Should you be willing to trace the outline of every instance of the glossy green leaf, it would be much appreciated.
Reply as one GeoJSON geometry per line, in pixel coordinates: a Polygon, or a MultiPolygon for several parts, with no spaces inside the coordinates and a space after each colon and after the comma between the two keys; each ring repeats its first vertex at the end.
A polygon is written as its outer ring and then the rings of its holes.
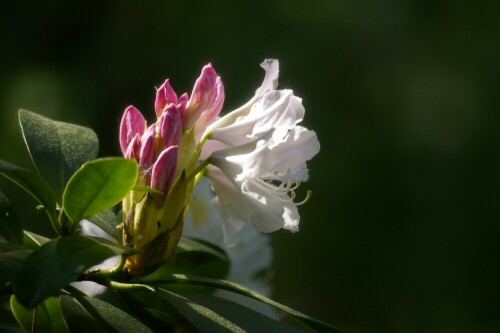
{"type": "Polygon", "coordinates": [[[62,313],[70,332],[73,333],[86,333],[90,332],[95,333],[105,333],[107,330],[91,315],[88,312],[76,299],[70,296],[62,295],[60,297],[60,302],[62,313]]]}
{"type": "Polygon", "coordinates": [[[198,285],[225,290],[249,297],[275,307],[283,311],[294,318],[315,329],[321,332],[327,332],[338,333],[342,331],[328,324],[308,316],[302,313],[270,299],[240,284],[228,281],[222,280],[176,274],[169,277],[164,277],[155,282],[150,282],[148,283],[157,285],[178,284],[198,285]]]}
{"type": "Polygon", "coordinates": [[[22,305],[15,296],[12,295],[10,305],[16,319],[23,329],[27,332],[31,332],[33,327],[34,332],[60,333],[69,332],[65,322],[62,315],[58,297],[53,297],[47,298],[44,302],[39,304],[36,308],[30,309],[27,308],[22,305]],[[33,325],[33,320],[35,321],[35,325],[33,325]]]}
{"type": "Polygon", "coordinates": [[[10,203],[7,197],[0,191],[0,236],[4,237],[8,242],[21,244],[23,239],[23,228],[21,222],[18,218],[17,213],[13,206],[10,203]]]}
{"type": "Polygon", "coordinates": [[[174,305],[186,318],[194,327],[200,331],[213,332],[235,332],[242,333],[246,332],[244,329],[232,321],[223,317],[209,308],[193,302],[186,298],[166,290],[162,289],[158,289],[158,293],[174,305]]]}
{"type": "Polygon", "coordinates": [[[202,252],[218,258],[222,260],[228,260],[226,252],[222,249],[214,244],[200,239],[185,237],[181,237],[181,238],[178,244],[178,252],[182,253],[187,252],[202,252]]]}
{"type": "Polygon", "coordinates": [[[170,302],[185,316],[188,321],[201,331],[230,332],[249,332],[270,333],[279,332],[287,333],[302,332],[293,327],[274,320],[264,315],[249,309],[239,304],[212,295],[191,293],[187,292],[173,292],[165,289],[159,288],[158,292],[170,302]]]}
{"type": "Polygon", "coordinates": [[[86,218],[88,220],[99,227],[114,238],[121,241],[122,235],[121,229],[117,228],[117,227],[122,221],[121,213],[116,214],[110,209],[108,209],[96,215],[86,218]]]}
{"type": "Polygon", "coordinates": [[[140,280],[145,281],[153,281],[166,275],[175,274],[181,274],[201,276],[220,279],[225,278],[229,272],[230,266],[230,261],[225,251],[213,244],[197,239],[182,237],[180,240],[175,253],[167,262],[154,272],[140,280]]]}
{"type": "Polygon", "coordinates": [[[25,110],[19,110],[19,119],[23,135],[28,149],[32,159],[39,173],[52,187],[59,198],[61,198],[66,183],[74,172],[84,163],[97,157],[98,149],[98,139],[94,131],[88,128],[72,124],[52,120],[32,112],[25,110]]]}
{"type": "Polygon", "coordinates": [[[0,332],[5,333],[25,333],[15,318],[10,306],[10,301],[11,295],[6,293],[0,293],[0,332]]]}
{"type": "Polygon", "coordinates": [[[126,253],[131,250],[104,239],[74,235],[70,235],[52,240],[44,244],[37,250],[32,253],[22,264],[19,268],[13,282],[13,287],[14,293],[22,304],[29,308],[34,306],[70,283],[77,280],[85,270],[100,263],[110,257],[121,254],[126,253]]]}
{"type": "Polygon", "coordinates": [[[61,232],[60,227],[57,222],[56,201],[56,197],[53,190],[51,188],[40,176],[22,168],[2,160],[0,160],[0,174],[11,180],[25,190],[44,206],[47,212],[55,230],[60,234],[61,232]]]}
{"type": "Polygon", "coordinates": [[[42,244],[46,243],[51,240],[50,239],[32,232],[27,231],[25,230],[23,234],[23,246],[33,250],[37,250],[42,244]]]}
{"type": "Polygon", "coordinates": [[[104,158],[85,163],[73,176],[69,181],[63,196],[63,209],[71,221],[76,222],[84,218],[95,215],[117,204],[127,195],[134,185],[138,174],[138,168],[136,162],[130,159],[118,158],[104,158]]]}
{"type": "Polygon", "coordinates": [[[131,333],[142,332],[146,333],[153,332],[150,328],[134,317],[130,314],[106,302],[96,298],[84,297],[77,297],[79,302],[100,324],[106,328],[108,332],[131,333]]]}
{"type": "Polygon", "coordinates": [[[14,275],[25,259],[31,254],[32,250],[22,246],[16,244],[0,243],[0,287],[11,281],[14,275]]]}
{"type": "Polygon", "coordinates": [[[155,290],[135,289],[133,290],[129,290],[124,296],[131,309],[141,309],[142,313],[140,317],[148,320],[148,325],[155,328],[162,328],[163,331],[176,331],[174,327],[179,326],[185,326],[185,319],[176,308],[163,297],[161,297],[155,290]]]}

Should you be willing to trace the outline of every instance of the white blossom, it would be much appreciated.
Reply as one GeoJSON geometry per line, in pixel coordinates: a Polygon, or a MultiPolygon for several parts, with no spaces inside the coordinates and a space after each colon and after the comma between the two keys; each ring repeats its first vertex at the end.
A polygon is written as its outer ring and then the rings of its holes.
{"type": "Polygon", "coordinates": [[[211,183],[217,196],[215,204],[223,221],[224,235],[229,245],[237,240],[238,235],[246,223],[253,225],[257,230],[268,233],[282,228],[297,232],[300,219],[294,192],[301,182],[308,180],[308,171],[306,162],[319,152],[319,143],[315,132],[298,125],[303,120],[304,110],[301,99],[295,96],[291,90],[276,90],[279,68],[277,60],[265,60],[261,66],[266,70],[266,75],[263,83],[251,100],[241,107],[219,119],[207,128],[206,137],[210,140],[205,144],[202,156],[207,157],[210,164],[206,170],[205,175],[211,183]]]}

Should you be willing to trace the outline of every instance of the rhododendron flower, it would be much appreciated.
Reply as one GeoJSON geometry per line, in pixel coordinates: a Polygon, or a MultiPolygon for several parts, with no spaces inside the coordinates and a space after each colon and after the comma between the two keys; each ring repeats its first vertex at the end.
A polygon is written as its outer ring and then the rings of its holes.
{"type": "Polygon", "coordinates": [[[207,156],[209,165],[205,174],[211,182],[218,197],[217,205],[223,222],[226,239],[230,243],[235,240],[244,223],[251,223],[258,231],[271,232],[282,228],[297,232],[300,218],[295,199],[295,189],[304,181],[308,180],[308,170],[305,163],[319,152],[320,145],[315,133],[298,125],[303,119],[304,111],[300,98],[294,96],[292,90],[277,90],[278,64],[277,60],[265,60],[261,66],[267,71],[264,82],[250,101],[241,107],[219,119],[207,128],[205,138],[219,142],[218,147],[208,140],[202,156],[207,156]]]}
{"type": "Polygon", "coordinates": [[[183,228],[183,222],[189,208],[193,189],[202,176],[207,177],[216,195],[213,204],[219,214],[226,246],[236,245],[247,225],[251,225],[260,232],[269,233],[282,228],[297,231],[300,219],[295,192],[300,183],[308,179],[307,161],[317,154],[320,148],[316,133],[298,125],[303,119],[305,111],[300,98],[296,97],[291,90],[277,90],[279,67],[278,60],[265,60],[261,65],[266,71],[264,81],[251,100],[239,108],[219,118],[225,96],[222,81],[210,64],[203,67],[200,77],[196,81],[190,97],[186,92],[178,97],[168,79],[157,89],[154,107],[157,118],[156,122],[148,127],[143,115],[133,106],[128,107],[124,113],[120,129],[120,146],[125,157],[132,158],[138,162],[141,173],[136,187],[123,202],[124,218],[123,234],[124,243],[142,252],[130,257],[125,269],[131,274],[143,274],[155,268],[170,256],[177,243],[183,228]]]}

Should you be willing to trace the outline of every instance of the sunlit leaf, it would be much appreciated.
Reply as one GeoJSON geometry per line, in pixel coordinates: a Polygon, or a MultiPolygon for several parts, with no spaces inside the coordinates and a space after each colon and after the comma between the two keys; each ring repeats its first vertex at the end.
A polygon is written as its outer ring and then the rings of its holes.
{"type": "Polygon", "coordinates": [[[83,272],[90,267],[98,264],[110,257],[124,253],[126,253],[131,250],[107,240],[75,235],[61,237],[50,241],[44,244],[37,250],[32,253],[22,264],[19,268],[13,282],[13,287],[14,293],[22,304],[29,308],[34,306],[60,289],[65,287],[70,283],[78,279],[83,272]]]}
{"type": "Polygon", "coordinates": [[[63,209],[72,222],[77,222],[80,220],[97,214],[117,204],[127,195],[134,185],[138,174],[138,168],[136,162],[130,159],[118,158],[104,158],[85,163],[72,177],[69,181],[63,196],[63,209]]]}
{"type": "Polygon", "coordinates": [[[10,306],[10,301],[11,295],[6,293],[0,293],[0,332],[4,333],[25,333],[15,318],[10,306]]]}
{"type": "Polygon", "coordinates": [[[33,250],[34,250],[38,249],[41,245],[49,241],[50,241],[50,239],[32,232],[24,230],[23,235],[23,246],[25,246],[33,250]]]}
{"type": "Polygon", "coordinates": [[[66,183],[74,172],[84,163],[97,157],[98,149],[98,139],[94,131],[88,128],[72,124],[52,120],[32,112],[25,110],[19,110],[19,119],[23,135],[28,149],[32,159],[39,173],[52,187],[59,198],[61,198],[66,183]]]}
{"type": "Polygon", "coordinates": [[[247,332],[272,333],[276,332],[291,333],[300,331],[288,325],[281,323],[236,303],[211,295],[184,292],[182,293],[169,291],[165,289],[159,288],[158,292],[170,302],[200,331],[229,332],[247,332]]]}
{"type": "Polygon", "coordinates": [[[27,332],[31,332],[33,326],[34,332],[49,332],[60,333],[69,332],[62,315],[58,297],[53,297],[47,298],[44,302],[39,304],[36,308],[30,309],[27,308],[22,305],[15,296],[12,295],[10,305],[16,319],[23,329],[27,332]],[[37,311],[34,316],[33,311],[37,311]],[[35,325],[33,325],[33,320],[35,320],[35,325]]]}
{"type": "Polygon", "coordinates": [[[21,222],[18,218],[17,213],[13,206],[10,203],[7,197],[0,191],[0,236],[4,237],[8,242],[21,244],[23,239],[23,228],[21,222]]]}
{"type": "Polygon", "coordinates": [[[130,333],[145,332],[143,333],[153,332],[150,328],[134,317],[130,314],[106,302],[96,298],[84,297],[77,297],[79,302],[101,325],[107,329],[107,331],[125,333],[130,333]]]}

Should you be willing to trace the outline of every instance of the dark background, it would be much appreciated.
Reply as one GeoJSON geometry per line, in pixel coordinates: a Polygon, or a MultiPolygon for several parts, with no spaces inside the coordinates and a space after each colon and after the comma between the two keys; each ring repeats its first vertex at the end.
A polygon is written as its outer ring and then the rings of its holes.
{"type": "MultiPolygon", "coordinates": [[[[92,127],[100,137],[101,156],[119,155],[117,132],[122,110],[132,103],[152,118],[155,89],[168,76],[177,92],[190,91],[202,66],[211,61],[226,85],[225,112],[247,101],[261,83],[263,72],[258,65],[265,58],[279,58],[281,67],[280,86],[293,89],[307,107],[305,125],[317,132],[322,146],[320,153],[309,165],[311,180],[303,186],[313,190],[313,198],[302,208],[301,232],[294,234],[285,231],[275,232],[274,299],[352,332],[498,332],[500,328],[499,254],[500,130],[498,87],[500,44],[499,2],[443,1],[352,1],[340,0],[304,1],[282,0],[234,1],[113,1],[95,2],[13,1],[0,10],[0,158],[29,167],[29,161],[17,123],[17,109],[25,108],[55,119],[92,127]]],[[[15,194],[13,186],[2,180],[2,189],[21,205],[30,198],[15,194]]],[[[30,220],[33,230],[43,230],[38,214],[23,210],[20,214],[30,220]]]]}

